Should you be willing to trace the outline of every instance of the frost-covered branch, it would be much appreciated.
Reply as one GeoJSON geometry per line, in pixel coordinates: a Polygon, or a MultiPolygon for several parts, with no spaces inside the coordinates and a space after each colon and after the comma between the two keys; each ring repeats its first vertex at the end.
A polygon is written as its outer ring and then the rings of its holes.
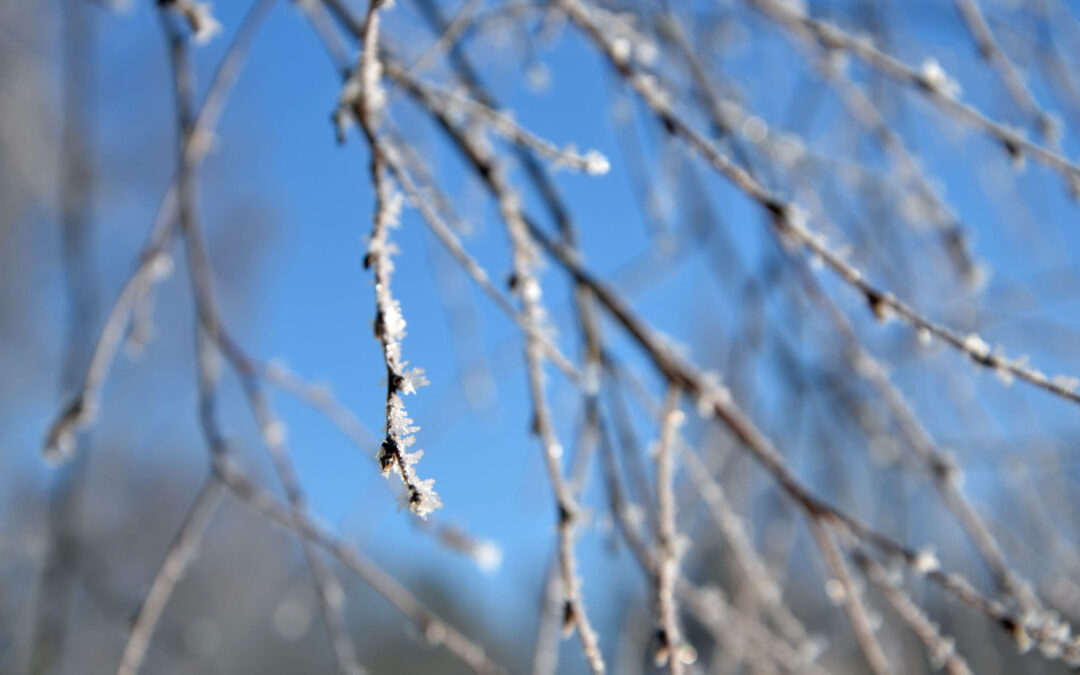
{"type": "Polygon", "coordinates": [[[655,448],[657,507],[656,527],[658,568],[656,582],[657,610],[661,632],[660,644],[656,656],[657,664],[667,664],[672,674],[684,673],[684,650],[692,649],[684,640],[680,624],[677,601],[674,596],[675,586],[680,574],[681,543],[678,539],[674,490],[675,456],[675,437],[684,417],[678,407],[681,393],[678,387],[671,385],[666,397],[660,421],[659,437],[655,448]]]}
{"type": "Polygon", "coordinates": [[[153,633],[177,584],[182,580],[189,566],[196,556],[203,535],[221,502],[222,488],[214,478],[209,477],[203,484],[163,559],[160,567],[143,599],[134,619],[129,637],[124,647],[117,675],[134,675],[140,670],[148,650],[153,633]]]}
{"type": "MultiPolygon", "coordinates": [[[[197,122],[193,109],[194,76],[184,40],[164,17],[163,24],[169,39],[176,93],[180,139],[177,199],[179,226],[185,242],[195,308],[199,354],[200,387],[204,416],[212,414],[208,409],[207,382],[213,379],[212,350],[219,350],[240,375],[249,407],[285,492],[294,518],[299,518],[305,506],[305,498],[286,446],[284,425],[277,419],[262,391],[255,367],[229,336],[218,312],[213,285],[213,275],[197,212],[195,163],[185,151],[192,138],[197,122]]],[[[327,633],[339,670],[348,675],[359,675],[365,671],[356,659],[355,648],[348,633],[343,614],[344,595],[333,573],[304,539],[304,554],[315,586],[327,633]]],[[[224,456],[224,443],[219,433],[206,429],[213,456],[224,456]]]]}
{"type": "Polygon", "coordinates": [[[799,3],[789,3],[776,0],[747,0],[747,2],[790,30],[815,41],[827,50],[840,50],[848,53],[887,76],[921,93],[947,113],[964,123],[980,129],[1000,143],[1014,162],[1020,162],[1026,154],[1061,174],[1069,182],[1080,176],[1080,167],[1059,153],[1033,142],[1017,131],[989,117],[971,105],[964,103],[958,98],[959,85],[948,76],[936,60],[927,59],[918,70],[875,47],[871,39],[850,34],[834,24],[812,18],[799,3]]]}
{"type": "Polygon", "coordinates": [[[851,576],[841,553],[832,535],[815,515],[811,514],[808,520],[808,526],[821,552],[831,578],[825,584],[826,593],[834,604],[843,608],[856,639],[871,671],[877,675],[886,675],[893,671],[875,634],[875,626],[870,619],[862,598],[861,590],[851,576]]]}
{"type": "MultiPolygon", "coordinates": [[[[150,342],[155,315],[174,316],[174,294],[159,283],[174,271],[173,238],[182,239],[194,313],[194,391],[208,468],[191,509],[157,525],[150,563],[89,540],[84,554],[153,573],[131,622],[85,558],[75,571],[111,628],[127,635],[118,666],[127,675],[172,656],[161,648],[186,614],[175,593],[200,592],[218,558],[196,554],[226,493],[297,538],[315,601],[303,597],[304,628],[317,606],[338,672],[360,673],[370,639],[355,644],[336,570],[349,569],[386,600],[424,642],[446,648],[425,656],[386,649],[374,662],[438,667],[450,655],[478,674],[507,672],[469,633],[498,635],[502,615],[479,611],[447,623],[355,546],[316,522],[276,405],[279,392],[304,404],[378,462],[410,512],[390,534],[417,538],[428,554],[406,556],[425,573],[438,556],[466,555],[484,573],[504,569],[540,592],[532,608],[514,598],[513,620],[536,626],[535,637],[492,644],[501,661],[545,675],[584,665],[591,671],[645,672],[652,661],[675,672],[822,673],[853,666],[879,674],[926,665],[963,675],[998,657],[1007,670],[1029,649],[1064,665],[1080,665],[1080,642],[1071,631],[1080,599],[1068,575],[1076,564],[1067,431],[1019,432],[1056,419],[1028,404],[1029,391],[986,391],[970,374],[988,369],[1005,384],[1018,378],[1069,403],[1080,403],[1080,378],[1047,375],[989,339],[1047,347],[1032,358],[1069,370],[1069,310],[1043,317],[1040,301],[1066,302],[1080,280],[1069,260],[1069,232],[1040,236],[1040,220],[1057,216],[1061,198],[1020,199],[1046,172],[1014,179],[1003,162],[954,169],[963,160],[933,146],[951,121],[1080,186],[1080,167],[1065,155],[1050,105],[1080,106],[1074,80],[1080,23],[1059,0],[992,9],[972,0],[929,10],[951,32],[979,48],[969,100],[936,60],[902,61],[926,48],[921,27],[879,6],[824,22],[801,0],[751,0],[717,8],[571,0],[396,1],[303,0],[297,6],[327,53],[340,96],[321,101],[343,142],[355,126],[371,169],[357,187],[373,201],[363,266],[372,274],[377,370],[386,377],[374,434],[344,398],[248,351],[237,338],[236,297],[213,276],[220,228],[200,222],[200,167],[215,145],[214,128],[271,0],[253,0],[195,116],[193,80],[216,50],[193,50],[234,20],[200,0],[162,0],[157,9],[171,35],[179,107],[179,160],[141,253],[99,330],[80,386],[48,429],[43,455],[52,462],[73,456],[79,433],[98,418],[124,336],[133,355],[150,342]],[[432,518],[443,503],[423,469],[409,395],[428,382],[406,359],[404,301],[417,288],[446,309],[453,377],[425,414],[426,449],[451,428],[456,444],[488,430],[476,404],[470,363],[484,363],[485,387],[508,375],[527,385],[527,399],[501,398],[484,412],[522,415],[542,455],[541,494],[555,506],[546,560],[469,534],[498,528],[503,509],[486,503],[518,480],[502,463],[487,462],[471,504],[432,518]],[[397,270],[402,216],[419,216],[441,246],[429,282],[397,270]],[[225,411],[248,409],[277,483],[265,486],[242,470],[225,411]],[[985,94],[1007,93],[1010,112],[1037,140],[982,111],[985,94]],[[979,262],[996,263],[994,284],[960,284],[983,279],[970,235],[979,234],[979,262]],[[472,337],[489,318],[504,332],[491,347],[472,337]],[[983,628],[993,652],[974,651],[970,625],[983,628]],[[805,573],[807,559],[824,559],[823,595],[818,578],[805,573]],[[616,585],[627,562],[640,572],[633,585],[616,585]],[[1033,443],[1062,445],[1035,459],[1033,443]],[[828,633],[845,621],[855,641],[828,633]],[[190,590],[179,581],[194,569],[200,577],[190,590]],[[460,267],[473,286],[442,273],[460,267]],[[869,605],[888,603],[885,624],[869,605]],[[611,617],[634,613],[639,629],[611,617]],[[473,307],[473,287],[491,302],[473,307]]],[[[8,169],[7,100],[0,96],[0,171],[8,169]]],[[[235,123],[249,125],[277,110],[247,108],[235,123]]],[[[208,204],[236,208],[215,179],[208,204]]],[[[452,586],[472,590],[479,571],[465,568],[452,586]]],[[[500,438],[503,461],[522,456],[513,438],[500,438]]],[[[379,624],[380,636],[398,637],[399,621],[379,624]]],[[[435,371],[438,349],[417,360],[435,371]]],[[[285,284],[287,265],[264,271],[285,284]]]]}
{"type": "Polygon", "coordinates": [[[458,93],[444,89],[415,77],[408,71],[387,60],[387,75],[390,79],[407,83],[409,87],[431,101],[430,105],[444,106],[449,115],[456,116],[463,114],[480,122],[499,136],[551,161],[555,167],[572,169],[599,176],[607,173],[610,169],[610,161],[596,149],[581,153],[572,145],[561,147],[529,130],[515,121],[510,112],[495,110],[485,104],[458,93]]]}
{"type": "Polygon", "coordinates": [[[376,311],[375,334],[381,345],[386,369],[386,411],[385,436],[377,457],[385,477],[394,471],[405,485],[400,504],[422,518],[443,505],[434,488],[434,479],[420,479],[414,466],[423,455],[423,451],[408,451],[415,442],[416,427],[407,412],[402,398],[428,383],[421,368],[407,368],[408,364],[401,356],[406,324],[399,301],[392,294],[390,283],[394,267],[392,257],[398,250],[390,239],[390,231],[399,225],[402,196],[394,191],[389,179],[382,149],[378,140],[378,126],[385,99],[382,83],[382,65],[378,58],[378,42],[381,0],[371,0],[363,28],[363,46],[356,73],[347,81],[341,105],[351,113],[354,108],[371,150],[371,173],[375,196],[375,211],[372,230],[364,262],[374,273],[376,311]]]}
{"type": "Polygon", "coordinates": [[[1021,618],[1009,612],[1005,607],[981,594],[959,575],[941,571],[935,556],[925,550],[917,550],[903,545],[851,515],[830,505],[810,490],[796,475],[773,444],[736,405],[728,391],[714,382],[702,371],[686,361],[633,312],[621,298],[582,267],[573,253],[564,246],[547,238],[537,228],[532,228],[533,237],[578,281],[589,286],[597,300],[648,355],[653,365],[669,380],[680,384],[688,394],[696,399],[699,413],[726,426],[772,476],[787,495],[805,514],[848,536],[853,536],[926,577],[959,602],[988,616],[1006,629],[1028,640],[1029,646],[1034,634],[1051,646],[1050,653],[1070,663],[1080,657],[1080,645],[1071,645],[1068,626],[1049,613],[1021,618]]]}
{"type": "Polygon", "coordinates": [[[976,333],[962,334],[940,323],[931,320],[897,297],[867,281],[863,273],[830,245],[824,235],[809,228],[805,211],[797,205],[774,194],[744,169],[736,165],[711,142],[676,113],[668,96],[655,79],[638,71],[580,0],[558,0],[559,5],[603,51],[610,62],[669,132],[680,137],[698,154],[766,212],[779,240],[786,245],[802,249],[836,273],[838,277],[863,295],[874,315],[882,318],[897,317],[919,333],[921,341],[936,338],[965,354],[978,364],[993,370],[1008,382],[1015,377],[1067,400],[1080,404],[1079,380],[1066,376],[1051,376],[1028,366],[1026,357],[1008,358],[1000,347],[994,350],[976,333]]]}
{"type": "Polygon", "coordinates": [[[488,655],[485,649],[421,603],[412,593],[356,548],[330,533],[304,511],[297,518],[285,504],[251,480],[230,460],[216,462],[215,473],[234,496],[272,521],[322,549],[341,565],[357,576],[416,626],[420,634],[430,644],[444,647],[472,671],[480,675],[495,675],[508,672],[488,655]]]}
{"type": "MultiPolygon", "coordinates": [[[[136,316],[137,326],[131,329],[139,341],[148,335],[146,306],[154,285],[170,275],[174,265],[168,249],[177,225],[177,177],[173,177],[158,207],[145,247],[135,269],[124,283],[106,318],[92,353],[79,390],[50,426],[43,447],[43,455],[48,462],[66,461],[76,449],[76,434],[94,421],[98,412],[106,379],[133,313],[142,308],[136,316]]],[[[212,146],[206,140],[211,137],[243,66],[255,37],[275,0],[255,0],[218,66],[194,121],[190,136],[183,144],[181,154],[194,169],[212,146]]]]}
{"type": "Polygon", "coordinates": [[[943,667],[951,675],[971,675],[971,671],[963,657],[956,652],[954,640],[950,637],[943,635],[937,625],[927,617],[917,604],[892,580],[884,569],[868,555],[856,549],[854,555],[856,563],[866,576],[893,608],[896,613],[912,630],[924,644],[932,667],[938,669],[943,667]]]}

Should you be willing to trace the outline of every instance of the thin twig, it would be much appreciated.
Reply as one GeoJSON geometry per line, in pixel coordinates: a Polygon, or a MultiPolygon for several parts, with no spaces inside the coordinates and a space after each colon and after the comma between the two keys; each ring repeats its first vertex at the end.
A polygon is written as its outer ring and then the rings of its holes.
{"type": "Polygon", "coordinates": [[[415,624],[421,635],[433,645],[441,645],[473,671],[482,675],[505,673],[506,669],[494,662],[481,647],[426,607],[409,591],[354,547],[333,536],[303,511],[298,514],[292,513],[290,508],[254,483],[232,462],[225,460],[215,464],[216,474],[233,495],[279,525],[321,548],[341,565],[352,572],[391,604],[398,611],[415,624]]]}
{"type": "Polygon", "coordinates": [[[831,577],[825,588],[832,601],[844,609],[858,644],[872,672],[878,675],[886,675],[893,672],[875,635],[875,628],[871,624],[861,597],[861,592],[852,579],[838,547],[831,534],[815,514],[808,516],[808,526],[821,552],[831,577]]]}
{"type": "MultiPolygon", "coordinates": [[[[43,447],[43,455],[48,462],[59,462],[68,459],[75,450],[76,433],[93,422],[99,409],[104,385],[127,325],[139,303],[145,302],[150,286],[168,275],[172,267],[167,248],[178,222],[176,218],[178,177],[173,177],[159,205],[148,239],[136,268],[124,283],[106,318],[78,391],[50,425],[43,447]]],[[[184,159],[195,166],[211,147],[207,140],[213,132],[249,52],[258,30],[276,0],[255,0],[220,63],[193,124],[189,140],[184,142],[181,152],[184,159]]]]}
{"type": "MultiPolygon", "coordinates": [[[[828,244],[824,236],[810,229],[802,209],[772,193],[748,172],[735,164],[674,111],[667,97],[654,80],[638,72],[624,53],[616,49],[612,41],[581,0],[556,0],[568,15],[602,50],[612,65],[653,112],[668,131],[683,138],[690,147],[767,213],[776,235],[781,242],[805,249],[811,255],[819,259],[843,281],[865,297],[871,310],[878,316],[895,316],[920,333],[932,336],[968,356],[977,364],[991,369],[1007,377],[1014,377],[1067,400],[1080,404],[1080,394],[1070,380],[1049,376],[1026,365],[1025,359],[1010,359],[999,351],[993,349],[977,334],[962,335],[949,327],[931,320],[891,293],[867,281],[864,274],[828,244]]],[[[752,0],[756,2],[772,2],[772,0],[752,0]]]]}
{"type": "Polygon", "coordinates": [[[656,655],[657,664],[666,663],[673,675],[684,673],[684,650],[689,651],[689,646],[685,644],[679,624],[678,606],[674,594],[674,589],[680,575],[679,568],[680,550],[676,525],[675,500],[673,492],[674,474],[674,452],[675,436],[682,419],[682,414],[678,406],[681,393],[679,387],[673,384],[668,386],[668,392],[661,412],[659,437],[655,448],[657,508],[656,530],[658,567],[656,579],[657,610],[661,632],[660,646],[656,655]]]}
{"type": "MultiPolygon", "coordinates": [[[[245,394],[261,435],[294,514],[303,511],[305,499],[285,444],[283,425],[277,420],[259,386],[254,368],[228,336],[216,308],[211,270],[196,211],[195,196],[195,159],[183,151],[191,144],[196,125],[191,102],[194,88],[194,79],[186,48],[186,40],[171,25],[168,18],[163,17],[163,22],[170,37],[172,61],[176,83],[178,115],[181,141],[181,154],[178,185],[178,200],[179,222],[186,245],[196,311],[196,322],[214,348],[219,348],[241,376],[245,394]]],[[[302,540],[305,557],[314,583],[328,636],[339,670],[346,675],[359,675],[365,671],[356,659],[355,652],[343,615],[344,594],[332,572],[319,557],[306,540],[302,540]]]]}
{"type": "Polygon", "coordinates": [[[867,39],[861,39],[828,22],[813,19],[791,4],[772,0],[747,0],[747,2],[786,28],[816,41],[826,50],[841,50],[851,54],[866,64],[900,83],[921,93],[943,110],[960,121],[982,130],[1000,143],[1014,160],[1026,154],[1069,179],[1080,177],[1080,167],[1057,152],[1031,141],[1018,132],[992,119],[974,107],[959,100],[952,91],[953,87],[935,62],[928,61],[927,66],[919,70],[878,49],[867,39]]]}
{"type": "Polygon", "coordinates": [[[957,653],[952,638],[942,635],[938,627],[929,619],[912,599],[906,595],[900,587],[889,579],[885,571],[869,555],[857,549],[854,554],[856,563],[904,622],[908,624],[914,632],[925,645],[932,667],[939,668],[943,666],[950,675],[971,675],[971,671],[963,657],[957,653]]]}
{"type": "Polygon", "coordinates": [[[167,604],[177,584],[181,581],[195,557],[204,533],[221,502],[222,492],[220,483],[211,476],[205,480],[166,553],[161,566],[143,600],[133,622],[131,631],[125,645],[117,675],[135,675],[141,668],[152,637],[167,604]]]}

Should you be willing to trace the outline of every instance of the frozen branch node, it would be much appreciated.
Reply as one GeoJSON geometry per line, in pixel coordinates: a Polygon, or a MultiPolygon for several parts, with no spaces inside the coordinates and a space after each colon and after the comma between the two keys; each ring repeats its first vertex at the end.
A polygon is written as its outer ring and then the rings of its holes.
{"type": "Polygon", "coordinates": [[[222,26],[212,14],[212,5],[207,2],[200,2],[196,0],[166,0],[165,5],[183,17],[192,32],[192,38],[195,43],[200,45],[205,44],[222,31],[222,26]]]}
{"type": "Polygon", "coordinates": [[[919,76],[919,84],[930,91],[952,99],[958,98],[961,93],[961,88],[958,82],[949,76],[936,59],[930,58],[924,60],[918,72],[919,76]]]}

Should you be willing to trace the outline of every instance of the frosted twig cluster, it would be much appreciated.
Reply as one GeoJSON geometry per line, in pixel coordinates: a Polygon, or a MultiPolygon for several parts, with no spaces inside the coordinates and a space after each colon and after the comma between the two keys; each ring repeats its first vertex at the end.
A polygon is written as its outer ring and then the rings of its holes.
{"type": "Polygon", "coordinates": [[[523,146],[540,156],[547,158],[556,166],[569,168],[593,175],[605,175],[610,169],[610,161],[596,149],[581,153],[572,145],[561,148],[549,140],[544,139],[515,122],[509,112],[492,110],[489,106],[462,95],[441,89],[412,78],[403,68],[390,66],[388,70],[388,77],[407,81],[425,96],[446,104],[450,114],[461,112],[481,122],[498,135],[512,142],[523,146]]]}
{"type": "Polygon", "coordinates": [[[914,68],[876,47],[871,39],[852,35],[834,24],[812,18],[799,3],[788,3],[777,0],[746,0],[783,25],[815,40],[826,49],[841,50],[854,56],[880,72],[922,93],[943,110],[966,124],[979,128],[1001,143],[1012,159],[1020,163],[1026,154],[1061,174],[1068,181],[1080,176],[1080,166],[1053,150],[1037,144],[1010,127],[992,119],[974,107],[959,100],[959,89],[936,61],[927,59],[919,69],[914,68]]]}
{"type": "MultiPolygon", "coordinates": [[[[994,660],[1011,673],[1042,659],[1080,667],[1080,589],[1069,576],[1080,567],[1075,487],[1068,447],[1080,378],[1046,374],[1030,362],[1073,368],[1070,313],[1036,303],[1047,288],[1066,301],[1080,283],[1068,254],[1072,233],[1040,231],[1066,204],[1062,194],[1028,200],[1040,178],[1080,185],[1071,131],[1050,109],[1080,111],[1079,18],[1058,0],[1014,6],[956,0],[946,11],[981,80],[939,42],[898,21],[887,4],[822,19],[802,0],[744,0],[707,11],[692,5],[584,0],[397,0],[298,2],[300,13],[330,58],[325,78],[342,86],[315,113],[330,116],[340,145],[355,131],[370,171],[341,189],[341,205],[372,204],[362,263],[373,283],[375,340],[366,387],[383,378],[376,399],[360,407],[249,349],[215,274],[218,213],[202,206],[202,163],[218,146],[217,123],[272,1],[253,0],[196,112],[195,60],[215,50],[190,48],[230,31],[201,0],[162,0],[157,13],[167,36],[176,102],[177,162],[133,270],[121,283],[81,364],[69,356],[68,397],[44,435],[43,457],[53,464],[91,454],[78,443],[100,416],[121,344],[148,355],[171,306],[170,275],[184,276],[195,353],[185,369],[207,458],[197,489],[160,534],[148,577],[119,626],[127,638],[115,655],[119,674],[132,675],[176,654],[156,654],[185,612],[188,574],[219,590],[218,558],[199,555],[238,505],[289,535],[312,616],[321,618],[323,659],[351,675],[373,668],[441,669],[446,658],[475,673],[666,670],[672,673],[923,672],[928,667],[968,675],[994,660]],[[293,451],[311,441],[276,397],[292,397],[401,482],[399,515],[372,541],[418,533],[418,543],[390,566],[317,521],[311,504],[324,495],[293,451]],[[427,319],[427,301],[445,310],[452,369],[427,350],[422,360],[443,392],[407,407],[428,377],[405,358],[406,318],[427,319]],[[550,504],[545,547],[472,533],[527,522],[537,494],[550,504]],[[962,164],[973,176],[956,177],[963,153],[942,150],[942,132],[969,129],[1007,151],[962,164]],[[476,607],[475,583],[533,585],[494,608],[476,607]],[[442,568],[438,556],[464,556],[469,577],[439,570],[414,591],[393,576],[442,568]],[[519,435],[484,446],[498,461],[460,460],[505,416],[519,435]],[[387,602],[396,624],[351,598],[347,573],[387,602]],[[422,463],[414,414],[425,425],[425,447],[450,461],[422,463]],[[260,447],[273,487],[248,463],[247,446],[260,447]],[[248,437],[236,435],[224,413],[246,410],[248,437]],[[1026,158],[1040,166],[1020,180],[1007,166],[1026,158]],[[432,247],[414,251],[412,226],[418,222],[432,247]],[[430,652],[399,648],[398,637],[440,648],[430,652]],[[431,283],[410,263],[430,253],[431,283]],[[1001,117],[984,88],[1003,91],[1001,117]],[[488,330],[503,331],[494,350],[484,337],[488,330]],[[495,626],[513,616],[513,639],[495,626]]],[[[283,648],[308,649],[305,611],[287,607],[272,620],[283,648]]],[[[118,557],[86,536],[68,572],[92,597],[90,554],[118,557]]],[[[221,645],[187,625],[179,651],[246,649],[231,631],[221,645]]],[[[29,651],[45,655],[60,638],[40,629],[29,651]]],[[[434,321],[409,345],[433,345],[434,321]]],[[[64,469],[87,481],[94,476],[72,461],[64,469]]],[[[79,303],[69,270],[70,309],[79,303]]]]}

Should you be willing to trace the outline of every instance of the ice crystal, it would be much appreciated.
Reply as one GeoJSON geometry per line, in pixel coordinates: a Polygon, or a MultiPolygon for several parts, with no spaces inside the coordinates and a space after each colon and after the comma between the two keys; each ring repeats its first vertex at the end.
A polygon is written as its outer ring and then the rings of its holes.
{"type": "Polygon", "coordinates": [[[843,604],[847,599],[847,593],[843,583],[836,579],[829,579],[825,585],[825,590],[829,599],[833,604],[838,606],[843,604]]]}
{"type": "Polygon", "coordinates": [[[175,267],[174,261],[171,255],[163,251],[156,254],[151,261],[149,266],[150,274],[155,282],[159,282],[168,278],[172,273],[175,267]]]}
{"type": "Polygon", "coordinates": [[[985,359],[990,355],[991,351],[989,346],[977,333],[969,333],[963,340],[962,344],[964,349],[974,358],[981,359],[985,359]]]}
{"type": "Polygon", "coordinates": [[[935,571],[940,568],[940,563],[933,549],[928,547],[917,552],[911,564],[913,570],[922,575],[935,571]]]}
{"type": "Polygon", "coordinates": [[[434,511],[443,506],[441,500],[434,489],[434,479],[417,480],[413,486],[406,485],[399,497],[399,509],[406,508],[420,518],[425,518],[434,511]]]}
{"type": "Polygon", "coordinates": [[[1057,375],[1052,378],[1052,384],[1057,387],[1071,393],[1075,392],[1080,386],[1080,378],[1064,375],[1057,375]]]}
{"type": "Polygon", "coordinates": [[[768,135],[768,124],[761,118],[756,116],[752,116],[745,119],[742,123],[740,129],[743,136],[752,143],[757,144],[765,141],[768,135]]]}
{"type": "Polygon", "coordinates": [[[212,6],[208,3],[202,2],[190,2],[185,4],[191,9],[185,13],[193,32],[193,39],[198,44],[205,44],[222,31],[222,26],[211,13],[212,6]]]}
{"type": "Polygon", "coordinates": [[[595,150],[591,150],[585,154],[585,171],[591,175],[603,175],[609,172],[610,168],[610,163],[606,156],[595,150]]]}
{"type": "Polygon", "coordinates": [[[960,84],[948,75],[936,59],[931,58],[924,61],[921,66],[919,72],[920,83],[930,91],[951,98],[957,98],[961,92],[960,84]]]}

